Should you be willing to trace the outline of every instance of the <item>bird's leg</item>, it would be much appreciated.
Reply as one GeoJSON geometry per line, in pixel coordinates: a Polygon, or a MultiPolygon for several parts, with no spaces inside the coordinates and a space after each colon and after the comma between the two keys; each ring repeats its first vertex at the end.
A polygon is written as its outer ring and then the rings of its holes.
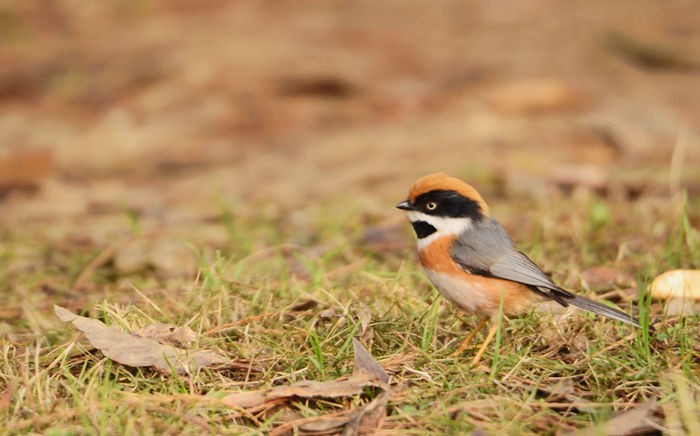
{"type": "Polygon", "coordinates": [[[495,335],[499,327],[498,323],[494,322],[492,325],[486,338],[479,349],[477,353],[474,357],[471,363],[475,365],[479,362],[487,347],[495,335]]]}
{"type": "Polygon", "coordinates": [[[490,318],[490,317],[486,316],[481,319],[480,320],[477,325],[468,336],[467,338],[463,340],[457,349],[452,353],[451,353],[449,357],[455,357],[461,354],[464,350],[468,348],[469,345],[479,331],[483,328],[490,318]]]}

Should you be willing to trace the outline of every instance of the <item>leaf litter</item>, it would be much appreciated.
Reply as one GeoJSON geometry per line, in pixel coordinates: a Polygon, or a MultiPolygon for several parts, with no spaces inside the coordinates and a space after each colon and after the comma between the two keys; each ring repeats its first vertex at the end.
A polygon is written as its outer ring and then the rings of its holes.
{"type": "MultiPolygon", "coordinates": [[[[368,394],[366,388],[378,388],[380,392],[364,405],[330,414],[307,418],[293,419],[278,426],[270,434],[285,434],[296,429],[306,433],[321,434],[341,434],[349,435],[370,433],[380,428],[385,419],[387,406],[392,396],[403,389],[405,385],[389,386],[390,377],[384,369],[365,348],[357,338],[353,338],[354,358],[352,375],[328,381],[303,380],[291,384],[252,391],[231,393],[222,398],[220,402],[229,407],[243,409],[250,413],[257,413],[301,399],[334,399],[368,394]]],[[[187,326],[175,326],[157,323],[146,326],[132,333],[108,326],[98,320],[77,315],[66,309],[56,305],[54,311],[57,317],[63,321],[71,323],[86,336],[89,342],[107,357],[116,362],[130,367],[152,367],[162,373],[189,374],[200,368],[207,367],[225,368],[236,364],[232,361],[209,350],[192,351],[187,349],[196,338],[196,334],[187,326]]],[[[360,306],[357,316],[360,325],[358,335],[367,336],[370,317],[368,308],[360,306]]]]}
{"type": "Polygon", "coordinates": [[[326,434],[339,432],[343,428],[343,434],[358,434],[371,432],[380,428],[386,415],[386,408],[391,397],[404,387],[402,386],[393,387],[389,385],[389,375],[367,350],[357,338],[353,338],[354,362],[352,375],[328,381],[316,381],[304,380],[286,385],[252,391],[231,393],[222,398],[222,402],[228,406],[257,412],[298,399],[332,399],[364,394],[366,388],[378,388],[382,391],[364,406],[328,415],[294,420],[285,423],[273,430],[270,434],[284,434],[295,429],[314,434],[326,434]]]}
{"type": "Polygon", "coordinates": [[[108,326],[98,320],[77,315],[62,307],[55,305],[54,310],[57,317],[63,321],[72,323],[76,328],[85,334],[89,342],[111,360],[132,367],[152,367],[158,371],[164,373],[189,374],[203,367],[232,367],[235,362],[212,351],[206,350],[191,351],[160,342],[155,338],[163,339],[163,329],[169,332],[171,342],[173,335],[181,342],[183,335],[188,336],[186,330],[176,328],[172,331],[168,328],[154,328],[146,331],[147,338],[142,329],[140,335],[134,335],[113,327],[108,326]]]}

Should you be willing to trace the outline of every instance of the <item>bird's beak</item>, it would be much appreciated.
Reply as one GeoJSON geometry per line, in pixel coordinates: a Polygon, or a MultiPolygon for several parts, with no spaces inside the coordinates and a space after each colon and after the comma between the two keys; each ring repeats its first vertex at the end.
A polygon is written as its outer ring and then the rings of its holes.
{"type": "Polygon", "coordinates": [[[412,204],[409,200],[405,200],[403,201],[398,203],[395,207],[399,209],[407,211],[411,211],[415,209],[414,208],[412,204]]]}

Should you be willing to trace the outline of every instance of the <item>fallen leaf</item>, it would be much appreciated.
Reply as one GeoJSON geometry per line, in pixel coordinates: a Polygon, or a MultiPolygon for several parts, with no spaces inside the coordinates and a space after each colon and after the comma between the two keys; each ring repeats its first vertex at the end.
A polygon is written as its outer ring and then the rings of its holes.
{"type": "Polygon", "coordinates": [[[288,308],[288,311],[293,312],[298,312],[308,310],[317,307],[319,303],[315,300],[311,299],[307,299],[300,302],[296,303],[288,308]]]}
{"type": "Polygon", "coordinates": [[[241,392],[230,394],[222,398],[223,403],[231,407],[235,407],[247,409],[256,407],[265,403],[267,399],[266,394],[267,394],[266,390],[241,392]]]}
{"type": "Polygon", "coordinates": [[[343,434],[347,436],[359,434],[374,434],[382,425],[386,416],[386,408],[390,399],[394,392],[390,389],[381,393],[370,402],[352,415],[350,420],[347,424],[343,434]]]}
{"type": "Polygon", "coordinates": [[[355,315],[359,321],[360,325],[357,335],[358,338],[363,341],[366,342],[370,341],[373,337],[374,331],[370,328],[371,316],[371,312],[368,306],[361,302],[358,303],[355,311],[355,315]]]}
{"type": "Polygon", "coordinates": [[[378,385],[378,383],[370,381],[364,376],[353,376],[324,382],[314,381],[300,381],[290,385],[278,386],[268,389],[263,389],[258,391],[240,392],[230,394],[222,398],[223,403],[231,407],[252,408],[260,406],[267,402],[280,399],[288,399],[293,397],[308,398],[336,398],[357,395],[362,393],[365,387],[378,385]]]}
{"type": "Polygon", "coordinates": [[[196,334],[193,330],[186,326],[176,326],[159,323],[155,323],[143,327],[138,330],[133,332],[133,335],[143,338],[148,338],[156,340],[161,344],[166,344],[185,349],[190,347],[190,345],[196,340],[196,334]]]}
{"type": "Polygon", "coordinates": [[[407,388],[407,382],[396,386],[389,388],[380,394],[374,399],[362,407],[338,412],[326,415],[306,418],[302,418],[286,422],[270,432],[270,436],[278,436],[291,434],[297,429],[307,434],[339,434],[341,429],[345,427],[343,435],[373,434],[380,429],[386,416],[386,407],[390,399],[396,394],[407,388]]]}
{"type": "MultiPolygon", "coordinates": [[[[299,425],[300,430],[307,434],[337,434],[343,427],[347,425],[350,419],[347,416],[335,417],[322,416],[317,419],[305,422],[299,425]]],[[[294,429],[294,426],[289,427],[294,429]]]]}
{"type": "Polygon", "coordinates": [[[609,436],[626,436],[648,434],[658,432],[658,426],[650,424],[654,412],[658,407],[655,400],[650,400],[641,404],[635,408],[621,413],[601,425],[596,425],[570,433],[570,435],[581,436],[591,436],[603,434],[609,436]]]}
{"type": "Polygon", "coordinates": [[[365,348],[357,338],[353,338],[354,358],[353,376],[368,378],[367,380],[384,384],[388,384],[389,377],[382,367],[365,348]]]}
{"type": "Polygon", "coordinates": [[[341,311],[337,311],[336,309],[325,309],[324,311],[318,312],[313,321],[312,325],[314,326],[321,325],[326,322],[337,322],[340,327],[345,324],[346,320],[341,311]]]}
{"type": "Polygon", "coordinates": [[[76,315],[64,308],[54,305],[54,311],[57,317],[65,322],[70,322],[79,330],[85,334],[89,342],[107,357],[121,364],[134,367],[153,367],[160,372],[169,373],[173,371],[179,374],[190,373],[198,368],[231,364],[232,361],[213,352],[205,350],[197,351],[189,351],[162,344],[151,338],[136,337],[124,331],[106,325],[98,320],[76,315]]]}
{"type": "Polygon", "coordinates": [[[353,338],[353,344],[355,353],[353,374],[349,377],[324,382],[303,380],[289,385],[277,386],[272,388],[253,391],[232,393],[222,398],[223,403],[231,407],[250,408],[261,406],[267,402],[282,399],[289,399],[294,397],[307,398],[337,398],[362,394],[365,387],[373,386],[387,388],[389,377],[379,364],[362,345],[357,339],[353,338]]]}

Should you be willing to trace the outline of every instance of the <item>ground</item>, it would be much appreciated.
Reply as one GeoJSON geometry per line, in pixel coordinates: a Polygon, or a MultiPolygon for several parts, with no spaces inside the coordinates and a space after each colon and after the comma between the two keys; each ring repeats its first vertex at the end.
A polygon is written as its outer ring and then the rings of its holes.
{"type": "Polygon", "coordinates": [[[393,389],[380,434],[465,432],[554,434],[606,423],[619,413],[643,410],[658,429],[676,435],[699,429],[698,319],[645,298],[649,281],[668,268],[700,268],[700,171],[700,11],[693,2],[508,0],[504,2],[189,1],[105,1],[88,5],[68,0],[0,1],[0,390],[0,426],[10,433],[265,433],[299,419],[318,417],[360,407],[375,398],[376,392],[335,399],[298,399],[250,412],[215,401],[223,395],[308,380],[329,381],[352,372],[352,338],[356,334],[390,376],[393,389]],[[404,198],[413,178],[433,171],[444,171],[475,184],[519,246],[566,288],[652,318],[656,334],[577,312],[542,306],[519,318],[503,320],[497,339],[477,366],[469,365],[474,348],[455,358],[449,356],[478,319],[455,311],[430,286],[416,262],[410,228],[394,205],[404,198]],[[205,369],[186,375],[163,374],[148,368],[134,369],[109,360],[52,313],[55,304],[130,332],[155,321],[190,326],[196,334],[195,348],[213,350],[239,363],[232,369],[205,369]]]}

